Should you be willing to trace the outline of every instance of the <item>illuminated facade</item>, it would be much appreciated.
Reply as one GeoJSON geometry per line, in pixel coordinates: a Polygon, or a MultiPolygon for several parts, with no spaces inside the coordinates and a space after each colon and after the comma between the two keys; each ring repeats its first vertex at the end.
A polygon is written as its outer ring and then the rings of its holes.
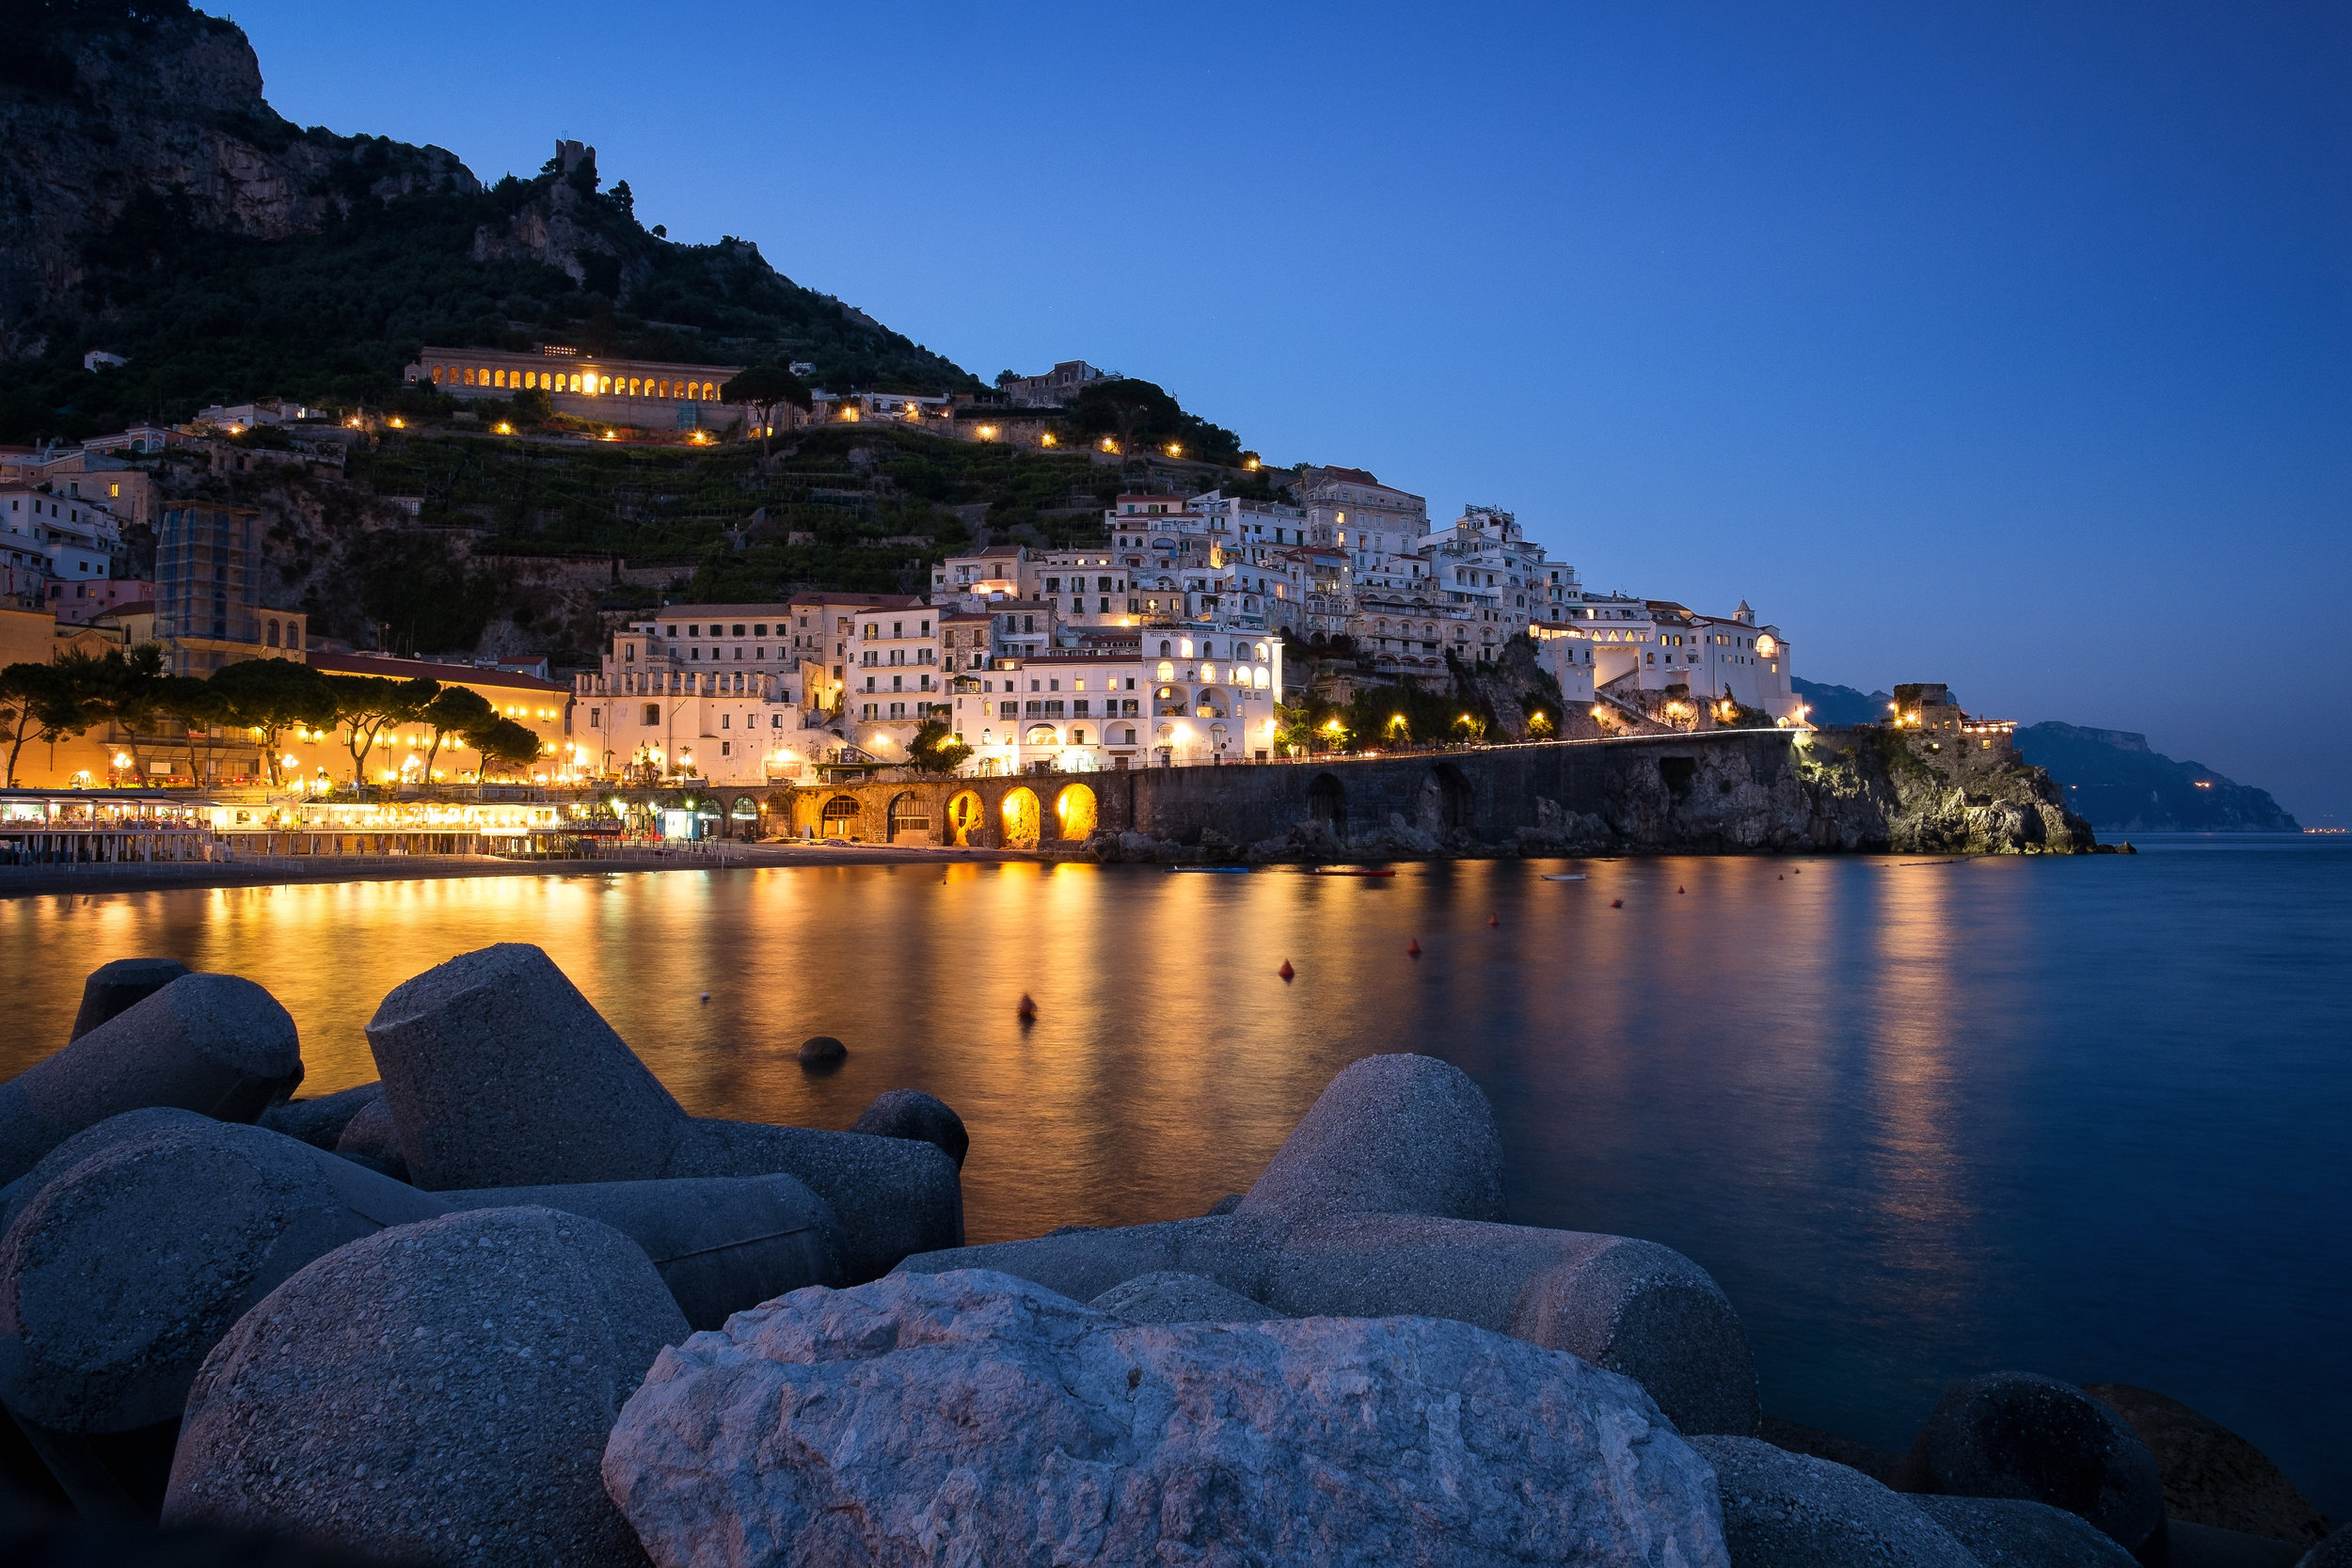
{"type": "Polygon", "coordinates": [[[459,400],[509,399],[523,391],[545,391],[557,414],[651,430],[728,430],[742,422],[750,413],[744,405],[722,403],[720,389],[744,367],[634,360],[579,355],[551,346],[535,353],[427,346],[403,374],[409,384],[426,386],[459,400]]]}
{"type": "Polygon", "coordinates": [[[1145,628],[1138,644],[1057,647],[1035,657],[996,659],[991,668],[961,672],[952,678],[954,734],[974,750],[966,772],[1024,773],[1043,766],[1072,772],[1270,760],[1275,748],[1275,708],[1282,686],[1280,640],[1200,624],[1145,628]]]}

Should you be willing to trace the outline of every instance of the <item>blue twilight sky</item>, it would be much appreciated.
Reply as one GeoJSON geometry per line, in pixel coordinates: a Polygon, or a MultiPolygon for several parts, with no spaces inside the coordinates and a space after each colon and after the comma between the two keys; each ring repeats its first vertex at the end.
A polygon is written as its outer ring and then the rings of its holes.
{"type": "Polygon", "coordinates": [[[1945,678],[1972,710],[2146,731],[2157,748],[2271,789],[2307,823],[2352,823],[2352,9],[2337,4],[1596,5],[1528,7],[633,6],[420,3],[367,8],[251,0],[239,7],[277,108],[297,121],[446,145],[485,178],[536,171],[558,136],[582,138],[676,239],[746,235],[788,277],[840,296],[986,377],[1076,356],[1157,381],[1275,460],[1356,464],[1425,496],[1440,521],[1471,500],[1509,507],[1587,581],[1727,612],[1743,595],[1792,638],[1800,674],[1863,687],[1945,678]]]}

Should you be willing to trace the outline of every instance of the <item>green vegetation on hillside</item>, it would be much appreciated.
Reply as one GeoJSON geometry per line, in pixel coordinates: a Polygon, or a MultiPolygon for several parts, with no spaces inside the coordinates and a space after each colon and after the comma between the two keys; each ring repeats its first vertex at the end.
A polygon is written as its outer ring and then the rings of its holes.
{"type": "Polygon", "coordinates": [[[687,246],[651,235],[638,223],[627,182],[599,192],[592,160],[566,177],[549,166],[529,181],[510,176],[477,195],[446,188],[381,203],[366,198],[368,182],[391,166],[400,144],[364,137],[335,177],[352,186],[350,214],[316,234],[268,242],[202,230],[172,195],[142,194],[109,230],[85,243],[87,325],[53,322],[49,352],[0,384],[0,442],[82,436],[142,419],[181,421],[207,404],[278,395],[333,404],[381,404],[398,389],[401,370],[425,343],[525,349],[544,341],[569,343],[586,352],[699,363],[815,362],[818,384],[835,389],[979,390],[979,383],[949,360],[775,273],[747,241],[687,246]],[[504,235],[526,207],[548,208],[557,182],[570,183],[564,214],[592,238],[574,253],[584,278],[531,258],[474,260],[477,232],[504,235]],[[80,356],[93,347],[126,356],[130,363],[96,373],[83,370],[80,356]]]}

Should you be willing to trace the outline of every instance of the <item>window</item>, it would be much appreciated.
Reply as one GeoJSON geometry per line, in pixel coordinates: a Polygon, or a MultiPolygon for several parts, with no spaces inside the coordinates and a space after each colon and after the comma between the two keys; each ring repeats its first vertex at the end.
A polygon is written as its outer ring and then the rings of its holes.
{"type": "Polygon", "coordinates": [[[722,757],[731,755],[731,741],[723,740],[719,748],[722,757]]]}
{"type": "Polygon", "coordinates": [[[642,723],[646,726],[658,726],[660,722],[660,709],[659,704],[647,703],[643,707],[642,723]]]}
{"type": "Polygon", "coordinates": [[[593,706],[588,709],[588,727],[592,729],[600,728],[600,708],[593,706]]]}
{"type": "Polygon", "coordinates": [[[733,624],[731,630],[731,635],[736,638],[742,638],[745,634],[745,626],[741,624],[733,624]]]}
{"type": "Polygon", "coordinates": [[[1006,719],[1013,719],[1018,717],[1018,703],[1010,701],[1006,701],[999,704],[1000,717],[1006,719]]]}

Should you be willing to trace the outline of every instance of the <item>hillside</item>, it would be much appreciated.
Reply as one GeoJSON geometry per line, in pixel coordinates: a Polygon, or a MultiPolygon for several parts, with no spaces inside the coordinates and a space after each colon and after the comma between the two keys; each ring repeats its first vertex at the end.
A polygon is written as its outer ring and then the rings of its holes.
{"type": "Polygon", "coordinates": [[[552,339],[596,352],[707,363],[811,360],[818,385],[885,390],[982,390],[969,372],[842,302],[778,275],[747,240],[682,245],[640,224],[626,180],[604,189],[592,150],[486,186],[446,150],[293,126],[267,105],[253,49],[235,24],[188,10],[183,0],[39,0],[8,8],[17,34],[0,63],[0,443],[84,436],[140,418],[180,420],[208,403],[271,395],[345,403],[382,401],[422,342],[517,348],[552,339]],[[93,347],[127,356],[128,365],[92,373],[80,361],[93,347]]]}
{"type": "Polygon", "coordinates": [[[2152,751],[2144,735],[2049,721],[2020,727],[2016,739],[2028,763],[2044,768],[2066,784],[2068,804],[2104,832],[2299,832],[2299,825],[2264,790],[2235,783],[2193,761],[2180,762],[2152,751]]]}

